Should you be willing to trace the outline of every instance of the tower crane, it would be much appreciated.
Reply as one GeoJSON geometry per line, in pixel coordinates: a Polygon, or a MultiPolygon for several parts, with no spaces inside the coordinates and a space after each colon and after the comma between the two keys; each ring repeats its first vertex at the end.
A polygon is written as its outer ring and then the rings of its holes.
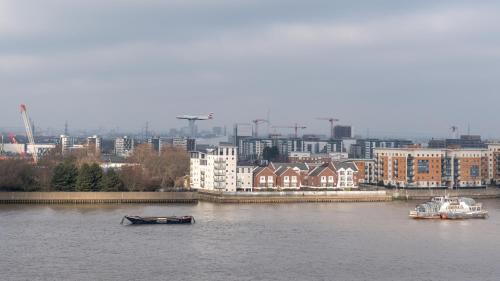
{"type": "Polygon", "coordinates": [[[32,154],[33,160],[35,164],[38,162],[38,153],[36,150],[35,142],[33,134],[33,130],[27,110],[26,105],[21,103],[20,108],[20,109],[27,135],[28,139],[29,146],[33,147],[32,148],[32,154]]]}
{"type": "Polygon", "coordinates": [[[329,121],[330,123],[331,139],[334,139],[335,136],[334,131],[334,122],[336,122],[340,121],[339,119],[331,117],[320,117],[316,119],[318,120],[322,120],[329,121]]]}
{"type": "Polygon", "coordinates": [[[266,119],[260,119],[262,118],[258,119],[252,120],[252,123],[254,123],[255,130],[254,133],[254,137],[258,137],[259,135],[258,130],[259,132],[259,124],[265,123],[269,123],[270,122],[266,119]]]}
{"type": "Polygon", "coordinates": [[[302,130],[307,128],[306,126],[300,125],[296,123],[292,126],[274,126],[271,128],[283,128],[294,129],[294,134],[296,140],[298,137],[298,130],[300,129],[302,130]]]}

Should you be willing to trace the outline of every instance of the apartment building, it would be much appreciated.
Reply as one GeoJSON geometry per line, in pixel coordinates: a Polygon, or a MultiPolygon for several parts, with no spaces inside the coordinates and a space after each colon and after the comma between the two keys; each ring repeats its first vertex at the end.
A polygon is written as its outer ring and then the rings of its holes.
{"type": "Polygon", "coordinates": [[[128,157],[132,154],[134,147],[135,143],[134,139],[127,136],[123,136],[125,137],[120,137],[115,139],[114,148],[115,155],[122,157],[128,157]]]}
{"type": "Polygon", "coordinates": [[[221,143],[218,147],[206,149],[205,151],[194,151],[190,153],[190,184],[192,189],[202,189],[212,191],[220,191],[235,192],[237,189],[237,160],[238,162],[237,148],[231,144],[227,144],[221,143]]]}
{"type": "Polygon", "coordinates": [[[253,182],[254,182],[253,178],[253,174],[255,167],[255,166],[248,164],[244,165],[238,165],[236,169],[236,178],[237,176],[236,187],[237,191],[253,191],[253,182]]]}
{"type": "Polygon", "coordinates": [[[486,149],[441,149],[417,148],[379,148],[374,150],[375,162],[375,175],[376,181],[386,186],[407,187],[420,187],[437,188],[441,187],[454,188],[475,187],[485,185],[485,177],[481,174],[484,172],[482,168],[486,154],[486,149]]]}
{"type": "Polygon", "coordinates": [[[494,184],[499,185],[500,183],[500,143],[490,143],[488,144],[487,145],[487,153],[486,158],[488,174],[488,179],[490,184],[494,184]]]}
{"type": "Polygon", "coordinates": [[[92,136],[87,138],[86,144],[87,150],[88,153],[94,155],[100,155],[101,152],[102,138],[96,135],[92,136]]]}

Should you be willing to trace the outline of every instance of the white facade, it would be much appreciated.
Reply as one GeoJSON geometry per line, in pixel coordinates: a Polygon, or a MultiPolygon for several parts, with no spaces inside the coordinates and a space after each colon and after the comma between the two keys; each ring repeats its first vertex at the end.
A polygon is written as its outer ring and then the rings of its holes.
{"type": "Polygon", "coordinates": [[[73,147],[74,143],[74,139],[71,137],[67,135],[62,135],[61,134],[60,139],[61,150],[63,154],[67,153],[73,147]]]}
{"type": "Polygon", "coordinates": [[[57,146],[54,144],[35,144],[34,146],[28,145],[27,146],[27,153],[32,155],[35,152],[40,156],[44,155],[57,146]]]}
{"type": "Polygon", "coordinates": [[[337,172],[338,181],[337,184],[337,188],[344,189],[356,188],[358,187],[355,182],[354,177],[354,170],[350,168],[340,168],[337,172]]]}
{"type": "Polygon", "coordinates": [[[130,138],[126,136],[123,137],[115,139],[115,155],[122,157],[128,157],[132,154],[134,147],[135,143],[133,138],[130,138]]]}
{"type": "Polygon", "coordinates": [[[190,182],[191,188],[198,189],[203,189],[213,191],[220,191],[235,192],[237,188],[237,147],[230,145],[221,145],[213,149],[209,149],[205,152],[192,152],[190,159],[190,182]]]}
{"type": "Polygon", "coordinates": [[[236,173],[237,179],[237,189],[239,190],[248,191],[252,191],[253,189],[253,174],[254,166],[237,166],[236,171],[237,169],[237,175],[236,173]]]}

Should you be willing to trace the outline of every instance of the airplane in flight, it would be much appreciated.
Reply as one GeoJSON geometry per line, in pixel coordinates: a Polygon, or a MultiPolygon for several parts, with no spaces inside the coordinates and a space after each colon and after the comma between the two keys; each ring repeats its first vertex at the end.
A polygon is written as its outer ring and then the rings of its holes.
{"type": "Polygon", "coordinates": [[[188,120],[189,123],[190,135],[192,138],[196,137],[196,131],[195,122],[199,120],[212,120],[214,115],[214,113],[213,112],[206,115],[182,115],[175,117],[178,119],[188,120]]]}

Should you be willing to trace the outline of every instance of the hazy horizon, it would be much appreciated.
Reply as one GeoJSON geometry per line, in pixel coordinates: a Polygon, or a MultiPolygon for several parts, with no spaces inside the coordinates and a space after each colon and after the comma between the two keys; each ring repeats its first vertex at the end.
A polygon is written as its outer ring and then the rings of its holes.
{"type": "Polygon", "coordinates": [[[464,1],[371,1],[356,3],[341,1],[277,1],[223,0],[205,1],[183,0],[157,1],[152,0],[20,1],[0,1],[0,128],[22,128],[18,105],[25,102],[37,127],[63,129],[66,119],[72,129],[119,128],[124,131],[139,131],[148,120],[152,129],[159,132],[186,126],[187,122],[175,119],[175,115],[215,113],[215,120],[198,122],[200,129],[249,122],[253,119],[266,117],[268,109],[274,125],[304,124],[309,128],[303,132],[328,134],[329,123],[315,118],[332,116],[342,120],[338,124],[353,125],[356,134],[365,135],[368,128],[371,135],[449,137],[452,124],[458,126],[463,134],[470,124],[471,134],[480,134],[487,138],[499,138],[496,114],[500,100],[498,75],[500,68],[500,23],[500,3],[464,1]]]}

